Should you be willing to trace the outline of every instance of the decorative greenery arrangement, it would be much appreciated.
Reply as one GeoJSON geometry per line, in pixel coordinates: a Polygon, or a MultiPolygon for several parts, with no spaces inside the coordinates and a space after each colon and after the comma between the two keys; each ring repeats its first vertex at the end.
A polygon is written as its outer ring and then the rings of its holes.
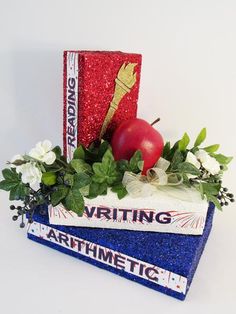
{"type": "MultiPolygon", "coordinates": [[[[32,222],[34,210],[39,205],[45,204],[55,206],[62,203],[67,210],[72,210],[82,217],[84,209],[84,198],[94,198],[100,195],[106,195],[109,188],[116,193],[119,199],[125,197],[128,192],[122,181],[125,173],[135,174],[141,181],[145,181],[145,176],[141,174],[143,166],[142,155],[140,151],[136,151],[131,159],[115,161],[109,142],[101,141],[98,145],[92,144],[87,149],[81,145],[76,149],[72,160],[67,162],[59,146],[52,148],[51,142],[47,140],[38,144],[26,155],[17,155],[8,163],[10,167],[2,171],[3,179],[0,183],[0,188],[9,192],[9,200],[23,200],[23,206],[10,205],[10,209],[17,210],[17,214],[13,216],[13,220],[17,220],[21,215],[22,219],[20,226],[24,228],[23,216],[28,213],[29,222],[32,222]]],[[[181,183],[188,187],[194,187],[201,193],[202,197],[214,203],[219,210],[224,205],[228,205],[229,201],[234,202],[233,195],[227,189],[222,187],[222,176],[232,158],[216,153],[219,147],[217,144],[201,148],[200,146],[206,138],[206,129],[203,129],[198,136],[192,148],[188,148],[190,140],[186,132],[181,140],[177,141],[172,147],[168,141],[165,145],[162,156],[163,160],[168,161],[167,175],[176,175],[181,179],[181,183]]]]}
{"type": "Polygon", "coordinates": [[[171,148],[169,141],[165,144],[162,157],[171,162],[167,172],[176,173],[181,173],[183,180],[183,184],[189,187],[194,187],[200,192],[203,199],[206,197],[207,200],[214,203],[217,208],[221,210],[224,205],[228,206],[229,202],[234,202],[233,194],[228,192],[228,188],[222,187],[222,177],[224,172],[228,169],[228,165],[234,157],[228,157],[216,152],[218,151],[220,145],[216,144],[205,147],[200,147],[206,138],[206,128],[203,128],[197,137],[192,148],[188,148],[190,141],[190,139],[187,133],[184,134],[181,140],[177,141],[171,148]]]}

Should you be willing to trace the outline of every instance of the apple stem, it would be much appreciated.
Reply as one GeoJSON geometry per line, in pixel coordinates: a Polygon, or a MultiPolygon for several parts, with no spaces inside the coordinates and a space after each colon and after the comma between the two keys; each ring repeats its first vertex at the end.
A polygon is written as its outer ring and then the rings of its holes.
{"type": "Polygon", "coordinates": [[[155,125],[156,123],[160,121],[160,118],[158,118],[154,120],[151,124],[151,126],[155,125]]]}

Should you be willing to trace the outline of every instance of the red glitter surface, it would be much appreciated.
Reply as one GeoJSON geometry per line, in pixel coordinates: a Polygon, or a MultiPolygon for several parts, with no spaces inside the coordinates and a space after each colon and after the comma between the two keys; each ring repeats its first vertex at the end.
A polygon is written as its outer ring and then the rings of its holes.
{"type": "MultiPolygon", "coordinates": [[[[78,117],[78,143],[81,143],[86,146],[99,138],[100,131],[114,93],[115,87],[115,79],[120,68],[123,63],[127,62],[137,63],[134,71],[137,73],[137,80],[130,92],[125,95],[119,104],[119,106],[109,126],[105,135],[105,138],[110,139],[113,132],[122,121],[135,117],[137,113],[137,105],[139,89],[141,66],[141,54],[132,54],[120,52],[88,51],[78,51],[79,65],[79,78],[78,117]]],[[[66,118],[64,109],[64,144],[65,146],[66,118]]],[[[64,105],[65,103],[66,74],[64,70],[64,105]]],[[[66,68],[66,51],[64,54],[64,69],[66,68]]]]}

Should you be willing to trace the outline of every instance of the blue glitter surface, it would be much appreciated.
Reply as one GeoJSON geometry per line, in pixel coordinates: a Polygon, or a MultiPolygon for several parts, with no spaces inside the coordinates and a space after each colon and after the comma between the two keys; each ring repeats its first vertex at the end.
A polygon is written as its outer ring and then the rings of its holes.
{"type": "MultiPolygon", "coordinates": [[[[189,288],[212,226],[214,207],[211,203],[208,210],[207,219],[203,234],[200,236],[164,233],[150,232],[108,229],[73,227],[50,225],[49,220],[47,215],[41,215],[37,209],[34,216],[34,221],[48,225],[58,230],[111,249],[148,263],[152,264],[178,274],[187,278],[187,292],[189,288]]],[[[186,295],[164,287],[157,284],[102,263],[91,258],[82,255],[78,253],[62,247],[56,244],[29,234],[28,238],[35,241],[80,259],[89,263],[117,274],[156,290],[181,300],[185,299],[186,295]]]]}

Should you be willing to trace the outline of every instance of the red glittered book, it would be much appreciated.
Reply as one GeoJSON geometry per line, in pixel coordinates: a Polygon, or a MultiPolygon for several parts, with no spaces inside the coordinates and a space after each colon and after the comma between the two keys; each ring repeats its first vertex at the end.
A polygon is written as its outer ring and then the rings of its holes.
{"type": "Polygon", "coordinates": [[[64,128],[63,133],[64,149],[64,153],[68,160],[72,159],[75,148],[80,144],[82,144],[87,147],[91,143],[100,138],[110,139],[113,132],[122,121],[136,117],[140,78],[141,66],[141,55],[132,53],[96,51],[64,51],[64,70],[63,74],[64,92],[64,128]]]}

